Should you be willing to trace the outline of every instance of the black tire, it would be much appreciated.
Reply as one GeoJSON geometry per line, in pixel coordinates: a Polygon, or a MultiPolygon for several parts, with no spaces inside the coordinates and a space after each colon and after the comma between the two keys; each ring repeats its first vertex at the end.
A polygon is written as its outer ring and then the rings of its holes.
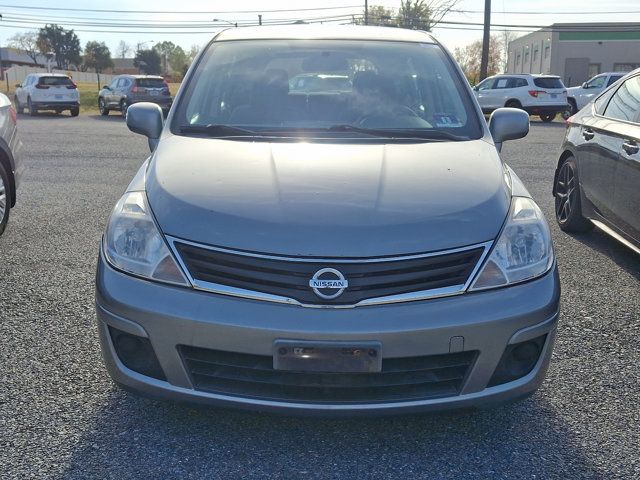
{"type": "Polygon", "coordinates": [[[516,100],[510,100],[505,103],[505,107],[512,108],[516,108],[521,109],[522,107],[522,105],[516,100]]]}
{"type": "Polygon", "coordinates": [[[122,99],[120,103],[120,109],[122,116],[126,118],[126,114],[128,109],[128,105],[126,101],[126,100],[122,99]]]}
{"type": "Polygon", "coordinates": [[[105,116],[109,115],[110,110],[109,109],[106,105],[105,101],[101,96],[98,100],[98,103],[99,111],[102,116],[105,116]]]}
{"type": "Polygon", "coordinates": [[[75,107],[71,109],[70,108],[70,113],[72,117],[77,117],[79,115],[80,109],[79,107],[75,107]]]}
{"type": "Polygon", "coordinates": [[[27,105],[29,111],[29,115],[32,116],[36,116],[38,113],[37,109],[34,106],[33,108],[32,102],[30,96],[27,100],[28,104],[27,105]]]}
{"type": "Polygon", "coordinates": [[[566,110],[562,112],[562,118],[566,120],[570,117],[574,115],[578,112],[577,106],[575,100],[569,97],[568,102],[568,106],[566,110]]]}
{"type": "Polygon", "coordinates": [[[575,158],[571,155],[560,165],[554,187],[555,195],[555,208],[556,220],[559,226],[563,231],[570,232],[585,232],[591,230],[593,226],[590,221],[582,215],[580,190],[577,165],[575,158]]]}
{"type": "Polygon", "coordinates": [[[24,112],[24,106],[21,105],[19,101],[17,96],[15,97],[14,97],[16,108],[16,112],[19,114],[23,114],[24,112]]]}
{"type": "Polygon", "coordinates": [[[2,163],[0,163],[0,236],[5,231],[9,218],[11,199],[12,195],[8,175],[4,168],[2,163]]]}
{"type": "Polygon", "coordinates": [[[557,114],[555,113],[551,113],[553,114],[541,114],[540,117],[541,120],[546,123],[550,123],[555,119],[557,114]]]}

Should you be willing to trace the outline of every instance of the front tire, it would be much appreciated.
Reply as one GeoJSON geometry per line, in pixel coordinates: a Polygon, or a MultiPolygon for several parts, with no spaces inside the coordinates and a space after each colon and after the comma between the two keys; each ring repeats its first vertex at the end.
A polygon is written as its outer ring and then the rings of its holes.
{"type": "Polygon", "coordinates": [[[505,107],[511,108],[515,108],[522,109],[522,105],[516,100],[510,100],[506,102],[505,107]]]}
{"type": "Polygon", "coordinates": [[[562,164],[559,169],[554,188],[555,192],[555,211],[557,223],[562,230],[568,232],[585,232],[591,230],[593,226],[590,221],[582,215],[580,190],[577,165],[575,158],[570,155],[562,164]]]}
{"type": "Polygon", "coordinates": [[[551,113],[553,114],[541,114],[540,117],[541,120],[546,123],[550,123],[555,119],[557,114],[555,113],[551,113]]]}
{"type": "Polygon", "coordinates": [[[10,185],[8,175],[3,166],[0,162],[0,236],[5,230],[9,220],[9,216],[11,197],[10,185]]]}
{"type": "Polygon", "coordinates": [[[30,96],[27,101],[28,105],[29,115],[32,116],[36,116],[38,113],[37,109],[33,106],[30,96]]]}
{"type": "Polygon", "coordinates": [[[577,113],[578,111],[576,103],[574,99],[570,98],[569,100],[568,98],[568,106],[566,110],[562,112],[562,116],[564,120],[566,120],[577,113]]]}
{"type": "Polygon", "coordinates": [[[24,106],[21,105],[17,96],[13,98],[14,99],[16,107],[16,112],[19,114],[24,114],[24,106]]]}
{"type": "Polygon", "coordinates": [[[107,107],[105,102],[103,98],[102,97],[98,99],[98,103],[99,111],[102,116],[108,116],[110,111],[107,107]]]}

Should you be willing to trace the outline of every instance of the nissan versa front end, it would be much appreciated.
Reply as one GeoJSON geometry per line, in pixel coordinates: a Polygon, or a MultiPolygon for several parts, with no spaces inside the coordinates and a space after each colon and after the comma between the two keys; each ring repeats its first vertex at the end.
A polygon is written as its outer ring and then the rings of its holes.
{"type": "Polygon", "coordinates": [[[104,234],[97,271],[97,315],[103,354],[110,375],[124,388],[157,397],[263,410],[327,414],[390,413],[472,406],[524,397],[540,386],[550,360],[558,316],[560,287],[549,228],[540,210],[513,171],[502,162],[498,153],[503,141],[523,137],[530,127],[526,112],[498,108],[487,125],[461,71],[444,48],[427,33],[388,28],[295,26],[231,29],[218,34],[193,63],[165,124],[158,105],[136,103],[126,113],[129,129],[147,136],[152,152],[115,207],[104,234]],[[317,88],[298,88],[300,79],[317,78],[317,88]]]}

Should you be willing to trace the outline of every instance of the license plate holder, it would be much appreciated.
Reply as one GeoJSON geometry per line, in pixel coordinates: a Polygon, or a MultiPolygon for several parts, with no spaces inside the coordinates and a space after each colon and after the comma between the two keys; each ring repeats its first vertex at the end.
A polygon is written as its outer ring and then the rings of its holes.
{"type": "Polygon", "coordinates": [[[324,342],[293,340],[275,340],[273,350],[273,369],[278,370],[324,373],[371,373],[380,372],[382,368],[381,343],[373,341],[355,342],[324,342]]]}
{"type": "Polygon", "coordinates": [[[55,94],[55,99],[62,99],[63,97],[63,95],[61,94],[55,94]]]}
{"type": "Polygon", "coordinates": [[[556,99],[558,94],[552,93],[551,96],[551,98],[556,99]]]}

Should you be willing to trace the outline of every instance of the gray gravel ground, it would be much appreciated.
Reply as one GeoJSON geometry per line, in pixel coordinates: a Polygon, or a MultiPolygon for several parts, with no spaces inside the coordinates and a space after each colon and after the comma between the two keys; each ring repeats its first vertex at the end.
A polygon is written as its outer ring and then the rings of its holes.
{"type": "MultiPolygon", "coordinates": [[[[0,478],[126,479],[131,478],[480,478],[484,479],[547,478],[640,478],[640,358],[638,342],[640,335],[640,258],[600,233],[570,237],[552,225],[563,284],[563,311],[557,344],[547,381],[537,394],[523,402],[483,411],[376,419],[336,420],[290,418],[223,410],[205,409],[141,399],[113,387],[100,360],[93,306],[94,272],[98,243],[107,215],[147,153],[145,140],[128,132],[120,117],[20,117],[19,125],[26,148],[27,173],[6,234],[0,240],[0,478]]],[[[534,123],[529,138],[506,145],[504,155],[552,219],[551,183],[557,150],[563,134],[563,125],[534,123]]]]}

